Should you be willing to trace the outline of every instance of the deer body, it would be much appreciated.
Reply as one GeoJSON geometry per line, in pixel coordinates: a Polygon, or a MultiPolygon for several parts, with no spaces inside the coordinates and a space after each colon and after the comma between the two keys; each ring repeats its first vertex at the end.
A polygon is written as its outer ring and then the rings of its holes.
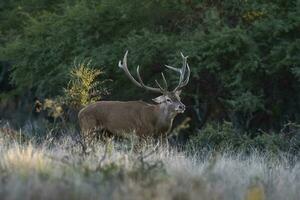
{"type": "Polygon", "coordinates": [[[131,75],[127,67],[127,56],[128,52],[126,52],[122,62],[119,62],[119,66],[133,83],[137,86],[153,92],[160,93],[161,95],[152,100],[157,104],[151,104],[141,101],[102,101],[91,104],[81,110],[78,115],[80,125],[82,132],[85,137],[89,137],[91,135],[97,130],[101,130],[106,131],[114,135],[126,135],[134,133],[138,136],[143,138],[152,137],[166,137],[171,129],[173,120],[178,113],[183,113],[185,109],[185,105],[181,102],[180,97],[181,89],[188,84],[190,73],[190,69],[187,63],[187,57],[185,57],[181,54],[183,60],[183,64],[182,68],[176,68],[166,65],[166,67],[179,73],[180,75],[178,86],[173,90],[169,92],[167,82],[163,73],[162,74],[164,84],[164,88],[156,81],[158,88],[151,87],[145,85],[139,73],[139,65],[137,68],[138,81],[131,75]]]}
{"type": "Polygon", "coordinates": [[[130,101],[126,102],[116,101],[101,101],[89,105],[80,111],[79,115],[80,125],[83,132],[87,135],[94,128],[98,130],[104,130],[109,132],[115,135],[119,135],[130,134],[134,133],[138,136],[143,138],[148,137],[156,137],[161,135],[166,134],[170,131],[175,114],[171,115],[165,110],[165,108],[158,105],[149,104],[145,102],[141,101],[130,101]]]}

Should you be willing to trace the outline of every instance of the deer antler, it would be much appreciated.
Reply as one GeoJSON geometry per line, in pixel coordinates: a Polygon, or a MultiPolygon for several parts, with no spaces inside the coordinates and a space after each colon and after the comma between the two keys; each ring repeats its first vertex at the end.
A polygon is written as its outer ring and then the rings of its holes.
{"type": "MultiPolygon", "coordinates": [[[[157,80],[155,80],[156,84],[157,84],[158,88],[156,88],[145,85],[141,77],[139,70],[139,65],[137,68],[137,75],[138,81],[131,75],[128,69],[127,64],[127,58],[128,52],[127,50],[124,56],[123,61],[124,62],[119,61],[119,67],[123,69],[125,73],[133,83],[139,87],[143,88],[147,90],[160,93],[164,93],[168,92],[168,85],[165,77],[163,73],[161,73],[163,79],[164,87],[161,86],[157,80]]],[[[181,56],[183,60],[183,64],[182,68],[176,68],[171,66],[165,65],[168,68],[179,73],[180,75],[178,84],[173,91],[175,91],[179,90],[188,84],[190,75],[190,70],[189,66],[187,62],[187,56],[184,56],[181,52],[181,56]],[[185,75],[187,70],[187,76],[185,75]]]]}
{"type": "Polygon", "coordinates": [[[172,91],[176,91],[179,90],[188,84],[190,75],[190,69],[188,64],[187,61],[188,56],[184,56],[181,52],[181,56],[183,60],[183,64],[182,68],[177,68],[170,66],[166,65],[164,65],[168,68],[179,73],[180,75],[178,84],[174,90],[172,91]],[[184,79],[186,71],[187,69],[187,75],[185,79],[184,81],[184,79]]]}
{"type": "Polygon", "coordinates": [[[137,68],[137,75],[139,82],[131,75],[128,69],[127,64],[127,58],[128,52],[127,50],[124,56],[123,61],[124,62],[119,61],[119,65],[118,66],[123,69],[125,73],[133,83],[139,87],[143,88],[147,90],[160,93],[164,93],[168,91],[167,90],[168,86],[164,75],[162,74],[163,79],[165,88],[164,88],[159,84],[157,80],[155,80],[155,81],[158,86],[158,88],[151,87],[144,84],[144,82],[143,82],[139,72],[139,65],[137,68]]]}

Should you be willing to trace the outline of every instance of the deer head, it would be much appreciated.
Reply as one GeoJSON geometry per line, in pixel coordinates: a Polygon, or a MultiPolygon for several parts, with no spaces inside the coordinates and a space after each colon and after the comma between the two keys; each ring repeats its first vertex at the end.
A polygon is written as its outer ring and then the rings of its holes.
{"type": "Polygon", "coordinates": [[[153,87],[145,85],[140,75],[139,66],[137,68],[137,75],[138,81],[131,75],[127,67],[127,58],[128,52],[127,50],[124,56],[123,61],[119,61],[119,67],[123,69],[125,73],[132,82],[137,86],[156,93],[160,93],[161,95],[153,99],[154,102],[158,104],[167,113],[171,115],[175,115],[178,113],[183,113],[185,110],[185,105],[181,102],[180,97],[181,92],[182,88],[188,84],[189,80],[190,73],[190,69],[187,60],[187,56],[184,56],[181,52],[181,56],[183,60],[183,64],[181,68],[176,68],[171,66],[165,65],[167,68],[176,72],[179,74],[179,81],[177,86],[172,90],[168,90],[168,85],[165,77],[163,73],[161,73],[164,85],[162,87],[157,80],[155,80],[157,87],[153,87]]]}

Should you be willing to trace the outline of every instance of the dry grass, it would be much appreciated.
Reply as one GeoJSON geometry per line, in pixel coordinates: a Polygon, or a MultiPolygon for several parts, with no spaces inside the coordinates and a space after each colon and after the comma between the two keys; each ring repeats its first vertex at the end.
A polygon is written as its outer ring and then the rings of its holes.
{"type": "Polygon", "coordinates": [[[95,145],[92,152],[86,155],[82,154],[80,145],[75,142],[71,137],[65,137],[54,142],[50,140],[38,145],[31,142],[21,144],[12,140],[2,137],[0,133],[0,170],[0,195],[1,199],[116,199],[191,199],[216,200],[221,199],[240,200],[283,199],[298,200],[300,195],[300,162],[290,165],[286,159],[275,159],[255,153],[246,157],[240,154],[228,153],[209,153],[203,157],[181,153],[175,150],[160,146],[156,148],[152,145],[145,146],[141,154],[134,153],[130,145],[110,142],[105,145],[100,143],[95,145]]]}

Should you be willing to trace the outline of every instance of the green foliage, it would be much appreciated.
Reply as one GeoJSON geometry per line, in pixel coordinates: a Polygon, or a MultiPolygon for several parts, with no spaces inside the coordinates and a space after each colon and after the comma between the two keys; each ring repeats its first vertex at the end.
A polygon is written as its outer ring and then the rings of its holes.
{"type": "MultiPolygon", "coordinates": [[[[180,66],[180,51],[189,56],[189,62],[192,72],[191,82],[184,92],[187,102],[199,101],[209,107],[208,118],[212,120],[227,120],[232,122],[235,128],[256,132],[260,128],[265,130],[272,129],[278,130],[288,121],[300,122],[300,77],[299,73],[300,57],[300,40],[299,36],[300,18],[300,0],[254,1],[239,0],[211,1],[173,1],[169,0],[157,1],[118,0],[88,1],[84,0],[72,1],[26,1],[13,0],[6,4],[0,4],[1,15],[0,35],[3,36],[0,43],[4,44],[0,49],[0,59],[12,62],[11,81],[16,87],[14,94],[30,94],[43,97],[61,95],[70,79],[69,72],[75,57],[80,60],[91,59],[106,72],[105,77],[113,80],[109,86],[112,90],[111,99],[129,99],[150,98],[150,95],[128,82],[127,78],[117,66],[125,51],[129,50],[128,62],[130,70],[134,70],[135,66],[141,65],[142,76],[147,84],[154,84],[154,79],[164,71],[164,64],[180,66]]],[[[178,79],[177,74],[165,72],[173,85],[178,79]]],[[[198,112],[202,113],[202,103],[198,112]]]]}
{"type": "Polygon", "coordinates": [[[227,150],[238,152],[243,152],[248,154],[254,152],[260,152],[277,155],[282,152],[287,153],[291,155],[299,155],[300,145],[300,126],[296,124],[287,124],[287,130],[289,131],[284,130],[279,134],[261,132],[257,134],[248,135],[241,133],[235,129],[234,129],[232,123],[226,122],[222,124],[213,123],[208,124],[201,130],[195,135],[191,137],[187,145],[187,149],[192,152],[197,152],[201,149],[222,151],[227,150]]]}

